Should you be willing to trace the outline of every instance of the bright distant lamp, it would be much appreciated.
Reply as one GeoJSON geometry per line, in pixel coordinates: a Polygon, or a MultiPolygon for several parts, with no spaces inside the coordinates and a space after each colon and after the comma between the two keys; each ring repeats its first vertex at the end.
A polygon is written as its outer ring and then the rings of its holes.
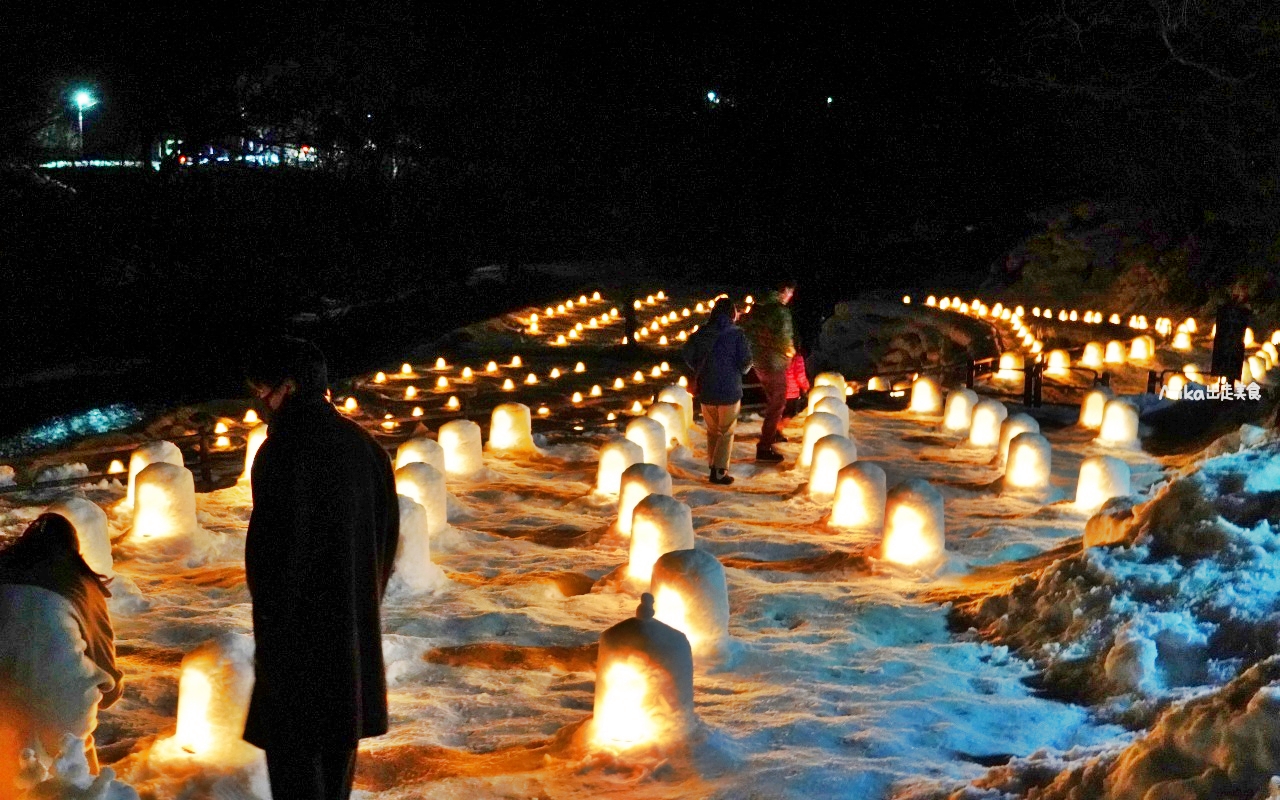
{"type": "Polygon", "coordinates": [[[96,106],[98,102],[89,91],[82,89],[76,91],[73,95],[73,101],[77,109],[78,129],[79,151],[82,156],[84,152],[84,129],[83,125],[84,111],[89,108],[96,106]]]}

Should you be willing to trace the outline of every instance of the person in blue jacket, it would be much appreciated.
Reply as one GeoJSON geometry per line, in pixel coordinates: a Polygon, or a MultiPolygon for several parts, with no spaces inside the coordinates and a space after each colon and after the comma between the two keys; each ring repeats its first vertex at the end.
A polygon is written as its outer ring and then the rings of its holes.
{"type": "Polygon", "coordinates": [[[686,343],[682,355],[691,372],[691,389],[700,404],[707,431],[707,446],[711,484],[730,485],[734,479],[727,473],[743,391],[742,375],[752,368],[752,353],[745,334],[736,324],[738,312],[729,298],[723,298],[712,307],[709,320],[686,343]]]}

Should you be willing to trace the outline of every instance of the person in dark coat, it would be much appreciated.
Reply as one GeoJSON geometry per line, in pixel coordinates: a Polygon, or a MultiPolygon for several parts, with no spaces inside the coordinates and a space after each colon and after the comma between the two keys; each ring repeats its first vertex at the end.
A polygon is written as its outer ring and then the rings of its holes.
{"type": "Polygon", "coordinates": [[[1216,318],[1216,328],[1211,359],[1211,374],[1220,378],[1226,378],[1229,382],[1241,380],[1245,355],[1244,336],[1250,320],[1251,312],[1244,302],[1245,297],[1242,292],[1236,291],[1218,308],[1216,318]]]}
{"type": "Polygon", "coordinates": [[[273,796],[295,800],[350,797],[358,741],[387,732],[388,714],[379,607],[392,571],[399,535],[398,501],[391,461],[375,440],[354,422],[342,417],[326,398],[327,371],[323,355],[312,343],[286,338],[265,347],[250,363],[247,376],[269,424],[268,435],[256,456],[251,475],[253,504],[245,551],[247,581],[253,603],[256,679],[243,738],[265,751],[273,796]]]}
{"type": "MultiPolygon", "coordinates": [[[[86,761],[92,774],[99,773],[93,734],[99,710],[113,705],[124,692],[123,674],[116,666],[113,629],[107,605],[109,579],[95,572],[80,555],[77,532],[71,522],[57,513],[45,513],[36,518],[16,541],[0,552],[0,710],[0,740],[23,747],[37,739],[49,754],[56,755],[63,735],[70,733],[84,740],[86,761]]],[[[18,761],[8,746],[0,746],[0,788],[10,788],[12,776],[8,772],[18,761]]]]}
{"type": "Polygon", "coordinates": [[[689,338],[681,354],[693,374],[692,386],[699,402],[707,429],[707,446],[711,484],[726,485],[733,483],[734,478],[727,473],[733,442],[734,430],[741,405],[743,374],[752,367],[752,353],[744,332],[735,325],[737,310],[728,298],[723,298],[713,306],[708,322],[689,338]]]}

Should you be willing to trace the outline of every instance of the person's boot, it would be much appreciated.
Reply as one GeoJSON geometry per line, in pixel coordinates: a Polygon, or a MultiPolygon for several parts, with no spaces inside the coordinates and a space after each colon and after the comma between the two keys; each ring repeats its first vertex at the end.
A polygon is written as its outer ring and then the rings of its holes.
{"type": "Polygon", "coordinates": [[[778,463],[784,461],[784,456],[772,448],[772,446],[762,447],[757,446],[755,459],[757,462],[774,463],[778,463]]]}
{"type": "Polygon", "coordinates": [[[734,478],[727,473],[727,470],[713,467],[710,470],[710,483],[718,485],[729,485],[734,482],[734,478]]]}

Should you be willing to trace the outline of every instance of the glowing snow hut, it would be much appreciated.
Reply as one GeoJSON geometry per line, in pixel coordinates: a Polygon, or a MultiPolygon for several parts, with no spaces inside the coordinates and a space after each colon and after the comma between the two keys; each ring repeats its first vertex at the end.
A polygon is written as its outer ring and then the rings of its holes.
{"type": "Polygon", "coordinates": [[[76,532],[80,554],[91,569],[100,574],[109,577],[114,575],[112,553],[106,512],[95,503],[83,497],[70,495],[59,499],[46,508],[46,512],[58,514],[66,518],[72,525],[76,532]]]}
{"type": "Polygon", "coordinates": [[[882,544],[882,558],[906,566],[924,566],[936,562],[943,557],[945,546],[945,522],[943,497],[931,484],[921,479],[910,479],[896,486],[886,494],[885,528],[882,544]]]}
{"type": "Polygon", "coordinates": [[[1037,432],[1022,432],[1013,437],[1009,447],[1003,484],[1005,491],[1022,492],[1042,492],[1050,487],[1052,449],[1048,440],[1037,432]]]}
{"type": "Polygon", "coordinates": [[[482,435],[479,425],[470,420],[461,419],[449,421],[440,427],[438,434],[438,441],[444,452],[446,474],[452,478],[468,478],[473,476],[483,468],[483,458],[482,435]]]}
{"type": "Polygon", "coordinates": [[[499,452],[518,453],[529,453],[537,450],[532,437],[531,412],[528,406],[521,403],[512,402],[499,404],[492,410],[488,445],[491,450],[499,452]]]}
{"type": "Polygon", "coordinates": [[[661,424],[665,431],[666,446],[671,447],[673,442],[677,445],[688,447],[690,443],[689,432],[685,422],[685,417],[683,408],[677,404],[665,401],[658,401],[651,405],[645,414],[661,424]]]}
{"type": "Polygon", "coordinates": [[[1130,360],[1137,361],[1147,361],[1154,357],[1155,353],[1155,342],[1152,336],[1144,334],[1136,337],[1131,341],[1129,355],[1130,360]]]}
{"type": "Polygon", "coordinates": [[[801,451],[796,464],[797,469],[808,469],[812,460],[813,449],[818,440],[828,435],[834,435],[846,436],[848,429],[837,415],[824,412],[815,411],[807,416],[804,422],[801,451]]]}
{"type": "Polygon", "coordinates": [[[613,438],[601,447],[597,472],[597,492],[610,495],[617,495],[620,489],[622,473],[631,466],[644,461],[643,448],[626,438],[613,438]]]}
{"type": "Polygon", "coordinates": [[[1070,370],[1071,362],[1069,353],[1065,350],[1061,349],[1054,349],[1048,353],[1045,373],[1054,376],[1064,376],[1069,374],[1070,370]]]}
{"type": "Polygon", "coordinates": [[[665,470],[667,466],[667,455],[666,428],[658,421],[649,417],[638,417],[631,420],[627,425],[625,434],[626,438],[640,446],[644,454],[645,463],[655,464],[665,470]]]}
{"type": "Polygon", "coordinates": [[[258,757],[259,751],[242,740],[242,736],[254,683],[253,638],[243,634],[227,633],[203,644],[182,658],[178,690],[177,729],[170,746],[196,761],[224,766],[243,765],[258,757]]]}
{"type": "Polygon", "coordinates": [[[1001,424],[999,443],[999,462],[1007,463],[1010,441],[1019,434],[1025,432],[1040,433],[1039,423],[1030,415],[1023,413],[1015,413],[1006,418],[1001,424]]]}
{"type": "Polygon", "coordinates": [[[1137,408],[1123,399],[1113,399],[1106,402],[1098,440],[1102,443],[1115,446],[1131,446],[1137,442],[1139,426],[1139,413],[1137,408]]]}
{"type": "Polygon", "coordinates": [[[1124,343],[1117,340],[1112,340],[1107,343],[1104,356],[1104,364],[1124,364],[1126,360],[1124,343]]]}
{"type": "Polygon", "coordinates": [[[412,463],[423,463],[428,464],[443,474],[446,470],[444,449],[438,442],[425,436],[417,436],[402,443],[397,449],[394,467],[398,469],[412,463]]]}
{"type": "Polygon", "coordinates": [[[831,371],[825,371],[816,375],[814,379],[814,387],[829,386],[834,387],[837,391],[839,397],[845,397],[847,388],[847,381],[842,373],[831,371]]]}
{"type": "Polygon", "coordinates": [[[850,421],[850,409],[843,399],[839,399],[826,397],[821,399],[814,405],[814,413],[828,413],[833,415],[840,419],[841,423],[841,432],[848,432],[850,421]]]}
{"type": "Polygon", "coordinates": [[[728,625],[730,612],[725,569],[714,556],[702,550],[685,549],[664,553],[653,565],[650,591],[654,597],[655,618],[685,634],[696,659],[714,658],[726,652],[729,641],[728,625]]]}
{"type": "Polygon", "coordinates": [[[822,501],[831,499],[835,494],[838,475],[841,469],[857,460],[857,451],[855,443],[842,434],[830,434],[819,439],[813,447],[808,484],[808,495],[811,499],[822,501]]]}
{"type": "Polygon", "coordinates": [[[1190,351],[1193,347],[1191,335],[1187,330],[1180,330],[1175,333],[1171,346],[1174,350],[1183,351],[1190,351]]]}
{"type": "Polygon", "coordinates": [[[820,400],[830,397],[844,402],[845,395],[837,387],[829,385],[815,386],[810,390],[807,399],[807,413],[812,414],[816,405],[820,400]]]}
{"type": "Polygon", "coordinates": [[[1090,341],[1085,347],[1079,363],[1084,366],[1095,369],[1099,369],[1103,367],[1105,363],[1105,350],[1102,344],[1098,342],[1090,341]]]}
{"type": "Polygon", "coordinates": [[[1002,380],[1014,380],[1022,377],[1022,372],[1025,367],[1025,360],[1022,354],[1015,351],[1006,351],[1000,355],[998,363],[998,369],[996,377],[1002,380]]]}
{"type": "Polygon", "coordinates": [[[693,398],[686,388],[677,384],[664,387],[658,393],[657,400],[661,402],[671,402],[681,407],[684,415],[686,430],[694,425],[694,413],[693,398]]]}
{"type": "Polygon", "coordinates": [[[945,404],[942,427],[944,431],[952,433],[967,433],[970,429],[973,411],[978,401],[977,393],[969,389],[957,389],[948,393],[945,404]]]}
{"type": "Polygon", "coordinates": [[[398,494],[400,530],[397,551],[395,555],[392,581],[413,593],[430,591],[440,586],[444,579],[443,570],[432,562],[430,541],[434,532],[428,518],[428,510],[404,494],[398,494]]]}
{"type": "Polygon", "coordinates": [[[632,582],[648,588],[653,566],[659,557],[671,551],[693,549],[695,542],[691,510],[686,504],[666,494],[650,493],[635,506],[632,517],[627,576],[632,582]]]}
{"type": "Polygon", "coordinates": [[[656,619],[654,597],[646,592],[642,597],[636,616],[611,627],[601,634],[598,649],[594,706],[588,737],[593,746],[619,753],[645,746],[652,747],[686,739],[696,725],[693,696],[693,657],[689,641],[683,633],[656,619]]]}
{"type": "Polygon", "coordinates": [[[1008,415],[1008,410],[1000,401],[990,398],[983,398],[974,406],[969,433],[969,444],[976,447],[993,448],[998,447],[1001,425],[1008,415]]]}
{"type": "Polygon", "coordinates": [[[942,412],[943,404],[941,389],[936,381],[926,376],[919,376],[912,383],[909,410],[914,413],[928,415],[936,415],[942,412]]]}
{"type": "Polygon", "coordinates": [[[845,465],[838,473],[834,500],[829,522],[832,527],[862,530],[878,530],[883,527],[887,489],[887,480],[883,469],[873,463],[856,462],[845,465]]]}
{"type": "Polygon", "coordinates": [[[135,482],[135,498],[133,520],[133,534],[144,539],[165,539],[186,536],[198,530],[193,474],[184,467],[167,462],[157,462],[148,465],[138,473],[135,482]]]}
{"type": "Polygon", "coordinates": [[[634,509],[644,498],[653,493],[671,495],[672,491],[672,478],[663,467],[650,463],[641,462],[630,466],[623,471],[620,480],[617,528],[625,536],[629,536],[632,528],[634,509]]]}
{"type": "Polygon", "coordinates": [[[1111,391],[1101,386],[1088,392],[1082,400],[1078,423],[1081,427],[1096,429],[1101,427],[1106,404],[1112,399],[1111,391]]]}
{"type": "Polygon", "coordinates": [[[1087,511],[1099,509],[1110,498],[1127,496],[1130,492],[1131,471],[1128,465],[1122,460],[1113,456],[1099,455],[1086,458],[1081,464],[1078,479],[1075,503],[1078,508],[1087,511]]]}
{"type": "Polygon", "coordinates": [[[443,531],[448,527],[447,516],[448,495],[444,475],[434,467],[424,462],[413,462],[395,470],[396,491],[421,506],[427,515],[428,533],[433,536],[443,531]]]}
{"type": "Polygon", "coordinates": [[[180,448],[170,442],[162,440],[148,443],[134,450],[130,455],[127,491],[125,504],[130,505],[134,504],[136,493],[136,478],[139,473],[148,466],[155,463],[168,463],[180,467],[185,466],[180,448]]]}

